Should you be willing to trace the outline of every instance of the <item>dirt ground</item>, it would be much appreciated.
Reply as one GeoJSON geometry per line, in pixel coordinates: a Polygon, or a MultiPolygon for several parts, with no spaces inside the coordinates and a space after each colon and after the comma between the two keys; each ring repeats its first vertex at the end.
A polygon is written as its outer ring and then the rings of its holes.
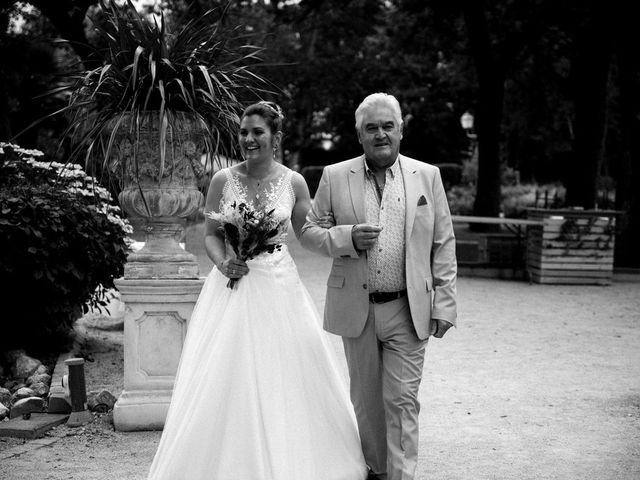
{"type": "MultiPolygon", "coordinates": [[[[458,286],[459,304],[459,328],[450,331],[442,340],[430,340],[421,391],[421,441],[418,480],[529,480],[562,479],[635,480],[640,478],[640,280],[615,281],[610,287],[582,286],[546,286],[522,282],[460,277],[458,286]]],[[[108,414],[83,428],[57,427],[44,438],[55,442],[7,458],[7,454],[34,443],[0,447],[0,480],[145,479],[161,432],[115,433],[108,414]]],[[[87,390],[108,389],[117,396],[122,388],[122,333],[88,329],[92,361],[86,364],[87,390]]],[[[295,245],[292,249],[304,281],[321,310],[325,283],[329,265],[326,260],[300,251],[295,245]]],[[[333,338],[336,353],[343,362],[340,340],[333,338]]]]}

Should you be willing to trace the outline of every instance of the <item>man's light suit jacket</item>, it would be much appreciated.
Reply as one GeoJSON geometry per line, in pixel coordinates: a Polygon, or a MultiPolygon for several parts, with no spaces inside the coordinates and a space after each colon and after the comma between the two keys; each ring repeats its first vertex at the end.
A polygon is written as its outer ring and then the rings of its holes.
{"type": "MultiPolygon", "coordinates": [[[[354,246],[351,233],[353,225],[365,223],[365,186],[364,155],[325,168],[300,238],[302,245],[309,250],[333,257],[333,265],[328,279],[323,328],[332,333],[348,337],[358,337],[364,329],[369,309],[368,269],[366,252],[358,252],[354,246]],[[333,213],[336,225],[328,230],[317,225],[318,218],[333,213]]],[[[432,318],[444,320],[456,325],[456,274],[455,241],[451,217],[440,173],[437,167],[400,155],[399,160],[404,183],[406,199],[405,236],[406,246],[406,279],[410,312],[419,339],[429,338],[432,318]]]]}

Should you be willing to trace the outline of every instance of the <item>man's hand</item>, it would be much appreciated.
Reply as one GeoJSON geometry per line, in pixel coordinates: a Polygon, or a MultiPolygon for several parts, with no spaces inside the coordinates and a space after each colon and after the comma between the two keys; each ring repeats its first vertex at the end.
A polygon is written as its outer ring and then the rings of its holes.
{"type": "Polygon", "coordinates": [[[319,227],[327,229],[329,229],[335,226],[336,224],[333,214],[330,211],[328,214],[324,216],[319,218],[316,223],[319,227]]]}
{"type": "Polygon", "coordinates": [[[444,320],[436,319],[432,319],[432,335],[437,338],[442,338],[450,327],[454,326],[449,322],[444,320]]]}
{"type": "Polygon", "coordinates": [[[367,250],[373,247],[382,229],[380,226],[368,224],[358,224],[353,226],[352,231],[352,239],[355,249],[362,251],[367,250]]]}

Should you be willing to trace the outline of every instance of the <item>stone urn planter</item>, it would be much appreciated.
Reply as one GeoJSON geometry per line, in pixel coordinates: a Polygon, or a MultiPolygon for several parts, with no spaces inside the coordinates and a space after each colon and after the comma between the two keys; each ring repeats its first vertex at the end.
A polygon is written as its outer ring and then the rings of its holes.
{"type": "Polygon", "coordinates": [[[585,284],[608,285],[612,282],[614,254],[616,211],[608,210],[548,209],[529,209],[527,213],[528,219],[542,221],[542,226],[529,229],[527,248],[527,268],[532,282],[547,284],[585,284]]]}
{"type": "Polygon", "coordinates": [[[143,248],[129,255],[123,278],[115,282],[125,306],[124,327],[124,389],[114,407],[114,424],[117,430],[126,431],[159,429],[163,427],[171,397],[175,377],[189,320],[203,283],[199,273],[196,257],[182,248],[179,242],[186,218],[198,211],[203,203],[203,195],[198,188],[198,178],[202,170],[203,134],[193,117],[178,112],[172,127],[166,127],[166,151],[162,154],[159,139],[161,126],[156,115],[151,114],[135,133],[125,119],[115,137],[113,151],[116,157],[111,165],[112,171],[118,172],[123,182],[123,189],[119,196],[120,204],[134,226],[144,232],[145,243],[143,248]]]}
{"type": "Polygon", "coordinates": [[[115,158],[110,167],[122,180],[123,189],[119,196],[120,207],[125,211],[133,225],[145,234],[145,243],[143,249],[130,254],[125,269],[125,278],[198,278],[198,268],[195,256],[183,250],[178,241],[183,230],[186,218],[197,212],[204,202],[203,195],[198,188],[198,179],[202,174],[201,156],[203,151],[202,131],[193,117],[181,112],[174,113],[174,127],[167,126],[165,153],[161,152],[159,139],[161,127],[157,112],[150,112],[136,133],[129,116],[120,124],[112,153],[115,158]]]}

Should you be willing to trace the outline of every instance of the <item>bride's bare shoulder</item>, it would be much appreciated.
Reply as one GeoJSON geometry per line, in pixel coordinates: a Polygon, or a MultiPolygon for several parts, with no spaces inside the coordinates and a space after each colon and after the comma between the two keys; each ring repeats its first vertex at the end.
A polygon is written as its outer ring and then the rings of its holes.
{"type": "Polygon", "coordinates": [[[239,163],[238,163],[226,168],[233,174],[242,177],[246,176],[247,171],[246,166],[246,162],[244,161],[239,163]]]}
{"type": "Polygon", "coordinates": [[[291,185],[295,193],[297,198],[299,198],[304,195],[309,196],[309,191],[307,183],[304,177],[300,173],[296,171],[292,171],[291,181],[291,185]]]}

